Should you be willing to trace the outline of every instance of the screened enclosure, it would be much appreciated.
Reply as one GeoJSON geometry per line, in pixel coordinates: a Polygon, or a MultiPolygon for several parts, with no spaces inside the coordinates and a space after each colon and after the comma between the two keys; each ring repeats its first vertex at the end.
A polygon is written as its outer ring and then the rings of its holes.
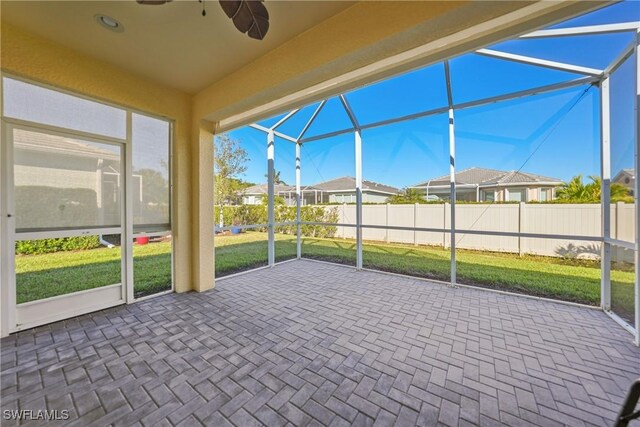
{"type": "MultiPolygon", "coordinates": [[[[227,204],[236,223],[228,219],[218,224],[219,241],[234,228],[238,232],[237,253],[242,254],[242,238],[260,246],[260,262],[250,266],[268,266],[291,258],[309,258],[436,280],[455,285],[469,285],[600,307],[640,341],[640,291],[638,287],[638,186],[636,181],[638,144],[638,24],[640,9],[635,2],[624,2],[511,40],[425,67],[272,117],[229,133],[230,137],[258,148],[249,152],[251,167],[239,175],[254,184],[241,190],[241,202],[227,204]],[[264,210],[259,224],[238,211],[259,206],[264,210]],[[260,238],[252,239],[243,230],[260,230],[260,238]]],[[[230,266],[225,274],[243,269],[230,266]]]]}
{"type": "Polygon", "coordinates": [[[5,304],[3,321],[12,332],[128,302],[144,296],[171,291],[173,287],[171,205],[171,122],[166,119],[88,98],[5,74],[2,78],[3,100],[3,124],[2,149],[0,153],[2,197],[0,201],[7,220],[3,219],[1,272],[3,276],[2,298],[5,304]]]}

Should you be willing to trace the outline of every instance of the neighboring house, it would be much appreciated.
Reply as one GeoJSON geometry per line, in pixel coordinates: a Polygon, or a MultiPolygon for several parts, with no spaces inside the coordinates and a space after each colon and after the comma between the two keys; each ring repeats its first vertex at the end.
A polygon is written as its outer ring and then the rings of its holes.
{"type": "MultiPolygon", "coordinates": [[[[16,197],[16,208],[21,219],[19,227],[37,227],[40,222],[48,220],[55,216],[57,225],[61,227],[84,226],[99,224],[120,224],[121,212],[121,189],[120,174],[121,160],[117,150],[111,151],[103,148],[99,145],[68,138],[24,130],[16,129],[14,133],[15,161],[14,174],[16,197]]],[[[134,183],[134,191],[140,195],[141,182],[134,183]]],[[[141,180],[141,176],[133,175],[134,180],[141,180]]]]}
{"type": "MultiPolygon", "coordinates": [[[[267,183],[263,183],[246,188],[243,192],[242,204],[249,205],[259,205],[263,203],[263,199],[266,199],[268,192],[268,188],[267,183]]],[[[295,205],[295,186],[283,184],[275,184],[274,189],[275,195],[284,198],[287,205],[295,205]]]]}
{"type": "MultiPolygon", "coordinates": [[[[356,203],[356,182],[354,177],[346,176],[315,184],[311,187],[320,191],[318,203],[356,203]]],[[[388,197],[392,196],[401,192],[398,188],[366,180],[362,181],[362,203],[386,203],[388,197]]]]}
{"type": "MultiPolygon", "coordinates": [[[[465,201],[546,201],[555,199],[555,188],[563,184],[563,180],[520,171],[505,171],[474,167],[456,172],[456,200],[465,201]]],[[[424,191],[424,195],[427,200],[441,199],[445,200],[450,199],[450,175],[444,175],[410,187],[424,191]]]]}
{"type": "MultiPolygon", "coordinates": [[[[121,224],[122,185],[120,171],[122,161],[117,149],[111,150],[102,147],[106,146],[71,138],[18,129],[14,133],[14,177],[16,196],[16,210],[20,212],[21,226],[35,227],[40,223],[51,221],[54,214],[58,226],[85,226],[99,224],[121,224]]],[[[149,211],[144,210],[146,206],[143,197],[144,177],[138,174],[132,174],[133,210],[134,218],[145,216],[149,219],[149,211]]]]}
{"type": "Polygon", "coordinates": [[[618,183],[624,186],[629,189],[629,193],[632,197],[634,195],[635,183],[635,176],[634,169],[623,169],[612,179],[612,183],[618,183]]]}
{"type": "MultiPolygon", "coordinates": [[[[341,177],[301,188],[302,198],[302,205],[307,205],[327,203],[356,203],[355,177],[341,177]]],[[[363,180],[362,189],[362,198],[363,203],[385,203],[388,197],[400,193],[400,189],[371,181],[363,180]]],[[[261,204],[263,199],[267,194],[267,183],[248,187],[243,193],[243,204],[261,204]]],[[[274,190],[276,195],[283,197],[287,205],[295,205],[295,186],[276,184],[274,190]]]]}

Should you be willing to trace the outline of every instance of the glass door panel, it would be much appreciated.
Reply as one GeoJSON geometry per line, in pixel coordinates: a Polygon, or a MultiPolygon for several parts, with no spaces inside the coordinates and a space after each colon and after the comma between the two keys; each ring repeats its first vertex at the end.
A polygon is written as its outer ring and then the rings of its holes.
{"type": "Polygon", "coordinates": [[[121,248],[124,179],[121,174],[124,166],[122,145],[76,138],[72,135],[19,127],[11,128],[13,196],[15,216],[15,285],[17,330],[84,313],[124,302],[123,258],[121,248]]]}

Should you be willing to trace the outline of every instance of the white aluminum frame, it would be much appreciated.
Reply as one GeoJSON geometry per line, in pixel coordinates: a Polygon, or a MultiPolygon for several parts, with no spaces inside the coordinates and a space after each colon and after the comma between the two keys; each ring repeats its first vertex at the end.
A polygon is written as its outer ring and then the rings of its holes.
{"type": "MultiPolygon", "coordinates": [[[[7,308],[12,319],[4,333],[10,333],[35,327],[44,324],[117,305],[127,302],[127,279],[125,249],[121,247],[121,259],[120,282],[99,287],[18,304],[16,300],[16,284],[15,261],[12,262],[8,280],[4,286],[13,298],[12,304],[7,308]],[[114,293],[117,286],[118,294],[114,293]]],[[[51,127],[41,124],[34,126],[23,120],[12,120],[4,122],[5,136],[3,145],[8,155],[4,156],[7,163],[2,166],[10,175],[5,182],[6,189],[9,194],[8,208],[15,213],[13,170],[14,129],[17,129],[71,138],[76,138],[96,143],[112,145],[119,148],[121,164],[126,167],[126,142],[116,142],[109,138],[102,140],[102,138],[90,137],[84,132],[79,134],[72,130],[61,131],[59,127],[51,127]]],[[[125,238],[125,226],[126,216],[125,203],[122,202],[120,211],[121,225],[117,227],[106,227],[86,228],[79,230],[68,229],[47,231],[31,231],[21,232],[14,228],[11,232],[11,238],[6,240],[7,256],[15,260],[14,251],[9,249],[15,247],[16,241],[23,240],[84,235],[99,235],[111,232],[125,238]]],[[[123,200],[128,179],[123,176],[123,184],[120,191],[123,200]]]]}
{"type": "Polygon", "coordinates": [[[601,97],[600,95],[601,129],[600,159],[601,165],[601,229],[603,241],[601,248],[601,308],[606,311],[610,310],[611,304],[611,283],[610,279],[611,269],[611,247],[610,240],[611,236],[610,193],[611,168],[610,161],[610,140],[611,136],[610,121],[610,101],[609,76],[607,75],[602,80],[600,85],[601,97]]]}
{"type": "MultiPolygon", "coordinates": [[[[635,215],[638,219],[635,243],[619,241],[610,237],[610,149],[609,96],[608,91],[609,77],[631,54],[636,54],[636,112],[640,99],[640,61],[637,54],[640,43],[640,21],[614,24],[608,24],[536,31],[519,37],[523,39],[629,32],[635,32],[635,40],[621,52],[613,62],[603,70],[489,49],[479,49],[474,53],[502,60],[511,61],[584,75],[573,80],[543,86],[456,104],[453,100],[448,60],[444,61],[448,105],[363,125],[358,122],[344,94],[337,95],[351,122],[352,127],[307,137],[306,133],[328,100],[321,102],[296,138],[275,131],[275,127],[279,126],[300,110],[295,110],[288,114],[270,129],[257,124],[250,125],[251,127],[296,143],[296,192],[299,199],[299,147],[303,144],[353,132],[355,143],[356,202],[356,224],[347,224],[301,221],[299,211],[296,218],[297,232],[297,258],[302,257],[300,225],[315,225],[356,228],[357,269],[362,269],[362,229],[369,228],[392,230],[423,231],[449,233],[451,250],[451,285],[456,285],[455,233],[527,238],[567,239],[602,242],[601,308],[628,330],[634,331],[636,344],[640,346],[640,215],[635,215]],[[575,236],[532,233],[467,230],[457,229],[455,223],[455,134],[454,111],[584,85],[599,86],[603,95],[601,105],[602,134],[601,153],[602,195],[601,201],[602,213],[602,236],[575,236]],[[449,114],[450,178],[450,226],[441,229],[429,228],[382,226],[362,224],[362,201],[361,197],[362,173],[362,131],[369,129],[438,114],[449,114]],[[636,315],[635,328],[621,320],[615,313],[610,313],[610,272],[611,244],[634,249],[636,256],[635,305],[636,315]]],[[[639,117],[636,121],[636,173],[639,169],[640,133],[638,129],[639,117]]],[[[640,181],[636,179],[636,213],[640,211],[640,181]]]]}
{"type": "Polygon", "coordinates": [[[635,233],[635,294],[635,341],[636,345],[640,346],[640,183],[637,177],[638,172],[640,169],[640,27],[636,32],[636,44],[634,49],[636,57],[636,65],[635,70],[636,74],[635,85],[635,106],[636,117],[634,121],[635,153],[635,172],[636,176],[634,193],[635,199],[635,212],[636,216],[635,233]]]}
{"type": "MultiPolygon", "coordinates": [[[[132,242],[134,237],[145,236],[149,237],[170,235],[172,231],[173,209],[173,157],[174,123],[173,119],[89,96],[45,83],[2,72],[0,76],[0,89],[3,85],[4,77],[124,110],[126,114],[126,135],[124,139],[13,118],[0,115],[2,142],[0,149],[0,233],[1,238],[0,245],[0,296],[2,303],[0,310],[1,336],[40,325],[121,304],[135,302],[133,283],[133,253],[132,242]],[[121,225],[117,227],[107,227],[20,231],[15,230],[13,172],[13,134],[15,128],[90,141],[120,147],[121,159],[123,168],[122,185],[121,225]],[[85,290],[16,305],[15,261],[14,248],[16,239],[25,240],[104,234],[119,234],[124,242],[121,247],[121,283],[85,290]],[[132,191],[128,177],[132,171],[132,117],[133,113],[169,122],[169,179],[171,212],[169,230],[133,233],[132,191]],[[28,311],[39,318],[30,321],[28,311]],[[115,288],[119,288],[118,299],[114,293],[115,288]],[[26,321],[20,320],[26,315],[26,321]]],[[[172,240],[171,275],[171,290],[143,297],[145,299],[175,291],[173,244],[172,240]]],[[[0,104],[4,101],[0,95],[0,104]]]]}

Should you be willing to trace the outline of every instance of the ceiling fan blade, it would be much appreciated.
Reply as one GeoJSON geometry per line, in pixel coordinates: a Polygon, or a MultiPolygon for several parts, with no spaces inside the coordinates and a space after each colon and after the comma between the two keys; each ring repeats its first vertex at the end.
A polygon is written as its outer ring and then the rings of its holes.
{"type": "Polygon", "coordinates": [[[137,3],[144,5],[161,5],[173,1],[171,0],[136,0],[137,3]]]}
{"type": "Polygon", "coordinates": [[[236,28],[243,33],[247,33],[252,38],[260,40],[264,39],[269,28],[269,13],[261,0],[219,0],[220,5],[227,16],[231,18],[236,28]]]}

